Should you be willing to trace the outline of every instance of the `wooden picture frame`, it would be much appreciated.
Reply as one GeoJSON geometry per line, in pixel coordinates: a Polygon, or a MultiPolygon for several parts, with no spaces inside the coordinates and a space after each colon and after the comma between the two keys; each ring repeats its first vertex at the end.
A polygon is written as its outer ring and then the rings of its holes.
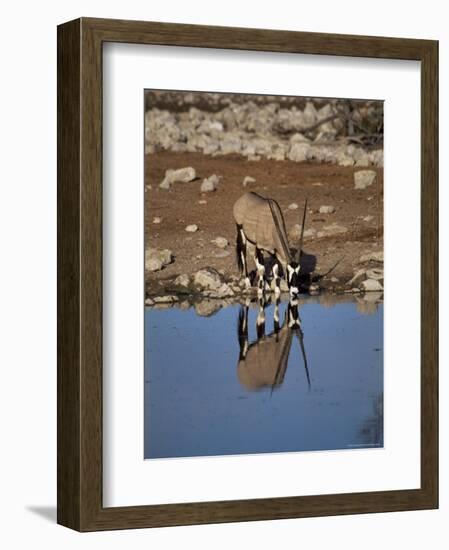
{"type": "Polygon", "coordinates": [[[58,523],[80,531],[86,531],[289,518],[438,508],[438,150],[438,45],[436,41],[327,34],[82,18],[58,26],[58,380],[58,523]],[[177,504],[104,508],[102,501],[102,59],[103,42],[117,42],[327,55],[413,60],[421,61],[421,221],[422,225],[421,256],[421,489],[177,504]]]}

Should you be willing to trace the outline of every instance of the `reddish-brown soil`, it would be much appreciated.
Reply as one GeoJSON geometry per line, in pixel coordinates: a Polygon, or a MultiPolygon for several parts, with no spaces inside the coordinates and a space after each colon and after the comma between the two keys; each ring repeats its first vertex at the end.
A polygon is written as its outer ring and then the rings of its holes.
{"type": "Polygon", "coordinates": [[[146,155],[145,172],[145,246],[172,250],[175,261],[158,272],[146,275],[147,290],[159,288],[161,283],[183,273],[190,274],[205,266],[213,267],[229,276],[238,274],[234,253],[235,231],[232,209],[234,203],[245,191],[252,190],[278,200],[284,215],[288,232],[293,225],[301,222],[304,199],[308,198],[309,211],[307,215],[306,229],[314,228],[318,231],[335,222],[348,228],[348,233],[332,237],[305,238],[304,245],[305,252],[316,257],[316,273],[324,273],[341,258],[341,262],[328,278],[327,286],[342,286],[351,278],[361,255],[371,251],[381,251],[383,246],[383,168],[369,168],[377,171],[376,182],[365,190],[355,190],[353,173],[361,168],[323,164],[268,160],[250,161],[236,155],[211,157],[196,153],[159,152],[146,155]],[[186,167],[194,166],[198,179],[189,183],[174,183],[169,191],[158,188],[167,170],[186,167]],[[211,193],[200,193],[201,180],[215,173],[222,178],[217,190],[211,193]],[[221,250],[210,241],[218,236],[225,237],[229,242],[227,257],[218,258],[214,255],[221,250]],[[318,214],[321,205],[333,205],[337,211],[332,214],[318,214]],[[194,233],[185,232],[185,226],[196,223],[200,229],[194,233]],[[246,175],[257,180],[245,188],[241,184],[246,175]],[[287,208],[293,201],[300,206],[296,211],[287,208]],[[160,224],[153,224],[154,217],[163,218],[160,224]],[[368,216],[373,216],[370,221],[363,220],[368,216]],[[198,201],[208,201],[204,205],[198,201]]]}

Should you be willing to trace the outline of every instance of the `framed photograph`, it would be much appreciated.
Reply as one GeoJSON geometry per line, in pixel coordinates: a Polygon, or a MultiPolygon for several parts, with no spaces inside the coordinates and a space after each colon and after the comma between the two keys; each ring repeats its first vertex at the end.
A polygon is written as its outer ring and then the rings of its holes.
{"type": "Polygon", "coordinates": [[[434,41],[82,18],[58,26],[58,523],[80,531],[133,528],[426,509],[438,507],[438,43],[434,41]]]}

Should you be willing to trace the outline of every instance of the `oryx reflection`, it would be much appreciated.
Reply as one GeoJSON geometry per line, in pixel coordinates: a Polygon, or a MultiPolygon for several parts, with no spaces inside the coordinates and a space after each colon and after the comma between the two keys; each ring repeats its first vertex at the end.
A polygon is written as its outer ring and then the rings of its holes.
{"type": "Polygon", "coordinates": [[[237,375],[240,383],[248,390],[253,391],[265,388],[271,388],[271,392],[282,384],[286,373],[292,342],[295,336],[299,343],[303,359],[307,382],[309,389],[311,384],[304,344],[304,337],[298,310],[299,300],[290,300],[287,305],[283,321],[280,321],[279,308],[280,301],[277,297],[274,305],[273,322],[273,329],[270,333],[266,334],[266,318],[265,309],[269,302],[263,297],[259,299],[259,308],[256,320],[256,340],[250,344],[248,333],[248,313],[250,301],[240,307],[238,321],[239,358],[237,368],[237,375]]]}

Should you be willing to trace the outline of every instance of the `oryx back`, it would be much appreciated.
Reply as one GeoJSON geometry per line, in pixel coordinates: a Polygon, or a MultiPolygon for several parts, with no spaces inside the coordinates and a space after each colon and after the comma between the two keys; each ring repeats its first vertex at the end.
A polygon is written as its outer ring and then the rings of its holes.
{"type": "Polygon", "coordinates": [[[236,223],[241,226],[247,240],[259,248],[272,254],[276,254],[284,263],[288,260],[290,252],[288,246],[288,242],[285,224],[280,208],[276,201],[261,196],[253,192],[248,192],[238,199],[234,205],[233,212],[236,223]]]}
{"type": "Polygon", "coordinates": [[[292,341],[293,334],[286,324],[278,333],[273,333],[251,344],[248,349],[245,358],[239,361],[237,369],[237,375],[240,383],[249,390],[256,390],[269,386],[273,387],[282,384],[288,363],[288,359],[292,341]]]}

